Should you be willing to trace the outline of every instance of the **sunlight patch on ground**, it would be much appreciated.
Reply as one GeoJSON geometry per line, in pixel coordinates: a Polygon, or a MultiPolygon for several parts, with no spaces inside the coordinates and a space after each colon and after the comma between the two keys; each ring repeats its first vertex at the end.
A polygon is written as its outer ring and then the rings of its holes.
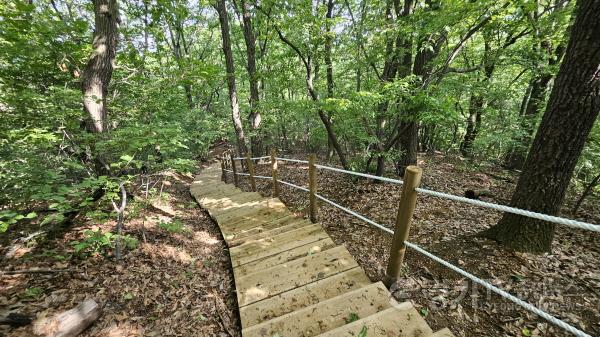
{"type": "Polygon", "coordinates": [[[219,243],[219,240],[206,231],[196,231],[194,234],[194,240],[197,241],[210,245],[213,245],[219,243]]]}

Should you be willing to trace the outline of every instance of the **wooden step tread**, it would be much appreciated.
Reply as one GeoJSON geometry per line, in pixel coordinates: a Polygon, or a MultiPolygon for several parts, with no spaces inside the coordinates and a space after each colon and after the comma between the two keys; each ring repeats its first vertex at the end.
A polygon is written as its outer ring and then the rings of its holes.
{"type": "Polygon", "coordinates": [[[302,258],[259,271],[236,279],[238,306],[244,306],[255,302],[333,275],[358,266],[358,264],[344,247],[339,246],[334,248],[302,258]]]}
{"type": "Polygon", "coordinates": [[[213,217],[220,225],[228,225],[239,221],[256,218],[264,217],[270,214],[274,214],[284,212],[290,213],[285,206],[285,205],[278,200],[274,199],[269,199],[240,209],[233,212],[229,212],[213,217]]]}
{"type": "Polygon", "coordinates": [[[240,230],[235,233],[228,233],[229,235],[226,239],[230,247],[240,245],[252,240],[256,240],[299,228],[313,224],[309,221],[298,217],[294,215],[289,215],[273,221],[262,223],[254,227],[240,230]]]}
{"type": "Polygon", "coordinates": [[[268,238],[264,238],[259,240],[250,242],[230,249],[230,256],[234,267],[290,250],[298,247],[324,239],[330,238],[320,225],[310,225],[268,238]]]}
{"type": "Polygon", "coordinates": [[[378,282],[340,295],[313,305],[287,314],[263,323],[242,330],[243,337],[251,337],[272,336],[276,335],[290,337],[311,337],[344,325],[361,317],[367,317],[373,314],[391,307],[390,300],[390,294],[382,282],[378,282]]]}
{"type": "Polygon", "coordinates": [[[338,328],[319,335],[319,337],[353,337],[360,336],[362,332],[367,331],[365,336],[372,337],[387,337],[391,336],[398,337],[428,337],[432,335],[432,331],[425,321],[415,309],[410,302],[404,302],[382,311],[338,328]]]}
{"type": "Polygon", "coordinates": [[[240,315],[243,329],[257,324],[283,315],[292,312],[350,291],[372,283],[360,267],[356,267],[351,269],[306,285],[240,308],[240,315]]]}
{"type": "Polygon", "coordinates": [[[266,257],[249,262],[238,266],[234,266],[234,276],[237,278],[284,263],[330,249],[336,246],[331,238],[326,238],[313,242],[271,255],[266,257]]]}

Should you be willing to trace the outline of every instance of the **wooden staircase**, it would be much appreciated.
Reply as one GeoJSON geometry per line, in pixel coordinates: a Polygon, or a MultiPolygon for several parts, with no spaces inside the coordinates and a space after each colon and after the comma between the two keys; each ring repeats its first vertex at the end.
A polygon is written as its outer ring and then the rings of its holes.
{"type": "Polygon", "coordinates": [[[319,224],[313,224],[292,214],[279,199],[265,198],[255,192],[245,192],[221,181],[221,171],[219,165],[212,165],[197,176],[191,188],[193,196],[218,224],[229,249],[233,268],[242,328],[242,337],[273,337],[346,336],[369,337],[383,336],[430,337],[453,337],[447,328],[434,333],[410,302],[397,303],[381,282],[372,283],[344,246],[336,245],[319,224]]]}

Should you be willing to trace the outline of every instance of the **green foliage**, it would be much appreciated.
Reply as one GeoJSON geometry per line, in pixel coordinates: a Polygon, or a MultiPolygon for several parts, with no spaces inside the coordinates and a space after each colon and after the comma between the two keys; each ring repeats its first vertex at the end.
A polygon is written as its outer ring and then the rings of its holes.
{"type": "Polygon", "coordinates": [[[81,241],[72,241],[71,244],[76,254],[81,257],[87,257],[95,255],[99,255],[107,256],[110,251],[114,249],[114,246],[117,239],[120,239],[124,247],[131,250],[137,248],[139,243],[137,239],[129,235],[117,235],[110,232],[103,232],[99,229],[95,230],[86,230],[84,233],[84,239],[81,241]]]}
{"type": "Polygon", "coordinates": [[[42,296],[44,292],[45,291],[41,288],[37,287],[29,287],[31,288],[27,288],[24,292],[19,295],[22,299],[36,299],[42,296]]]}
{"type": "Polygon", "coordinates": [[[32,219],[38,216],[34,211],[24,215],[8,210],[0,210],[0,233],[5,232],[10,225],[14,224],[18,221],[24,219],[32,219]]]}
{"type": "Polygon", "coordinates": [[[188,230],[184,225],[180,219],[175,219],[170,222],[159,222],[158,227],[162,229],[171,233],[175,233],[179,234],[188,231],[188,230]]]}

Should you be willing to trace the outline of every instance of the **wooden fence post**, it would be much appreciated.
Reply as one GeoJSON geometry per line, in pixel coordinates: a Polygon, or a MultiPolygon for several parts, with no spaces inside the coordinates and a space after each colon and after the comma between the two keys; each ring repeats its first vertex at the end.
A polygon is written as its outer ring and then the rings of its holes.
{"type": "Polygon", "coordinates": [[[317,223],[317,216],[318,212],[316,202],[317,202],[316,197],[317,184],[316,183],[316,169],[315,164],[316,160],[316,156],[314,153],[309,155],[309,200],[310,204],[309,209],[309,213],[310,219],[312,223],[317,223]]]}
{"type": "Polygon", "coordinates": [[[255,192],[256,190],[256,185],[254,175],[254,171],[253,160],[252,162],[250,151],[247,151],[246,158],[249,174],[249,178],[252,191],[255,192]]]}
{"type": "Polygon", "coordinates": [[[221,161],[221,167],[222,171],[221,180],[226,183],[227,183],[227,180],[225,168],[225,161],[224,157],[221,161]]]}
{"type": "Polygon", "coordinates": [[[408,166],[405,171],[403,187],[397,215],[395,228],[390,255],[387,267],[387,278],[386,282],[389,287],[400,278],[406,247],[404,242],[408,237],[411,224],[416,204],[417,197],[417,193],[415,189],[419,186],[422,174],[422,169],[416,166],[408,166]]]}
{"type": "Polygon", "coordinates": [[[276,153],[275,149],[272,149],[270,155],[271,158],[272,174],[273,193],[273,197],[277,198],[279,196],[278,173],[278,170],[276,157],[276,153]]]}
{"type": "Polygon", "coordinates": [[[234,184],[237,188],[238,184],[238,177],[237,172],[236,165],[233,152],[231,153],[230,154],[230,158],[233,174],[234,182],[234,184]]]}

